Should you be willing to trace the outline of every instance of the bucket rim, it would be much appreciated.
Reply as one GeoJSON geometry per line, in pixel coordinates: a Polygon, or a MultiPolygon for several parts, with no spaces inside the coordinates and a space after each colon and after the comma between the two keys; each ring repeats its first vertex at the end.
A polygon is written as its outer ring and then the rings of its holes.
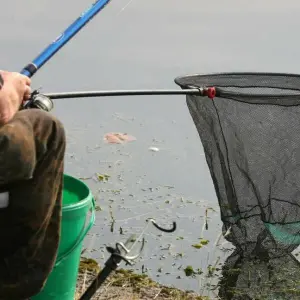
{"type": "Polygon", "coordinates": [[[86,197],[83,199],[75,203],[70,204],[62,205],[62,210],[63,212],[67,212],[75,210],[78,210],[88,206],[88,204],[92,205],[93,197],[92,198],[92,193],[88,186],[83,182],[77,178],[68,174],[63,174],[64,178],[67,178],[76,181],[77,184],[79,184],[86,189],[88,193],[86,197]]]}

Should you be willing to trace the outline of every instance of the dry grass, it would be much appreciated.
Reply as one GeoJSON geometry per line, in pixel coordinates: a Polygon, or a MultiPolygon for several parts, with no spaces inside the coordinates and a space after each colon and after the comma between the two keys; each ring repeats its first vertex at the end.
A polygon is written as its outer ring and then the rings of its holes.
{"type": "MultiPolygon", "coordinates": [[[[141,275],[133,273],[132,271],[120,269],[110,276],[105,284],[97,292],[91,300],[106,300],[110,299],[129,300],[139,300],[137,299],[148,300],[152,299],[161,300],[167,300],[171,299],[176,300],[203,300],[208,299],[192,293],[173,288],[162,286],[152,280],[146,275],[141,275]]],[[[79,299],[81,294],[86,289],[96,276],[100,269],[99,265],[94,260],[90,259],[82,258],[80,268],[77,285],[77,295],[76,299],[79,299]]]]}

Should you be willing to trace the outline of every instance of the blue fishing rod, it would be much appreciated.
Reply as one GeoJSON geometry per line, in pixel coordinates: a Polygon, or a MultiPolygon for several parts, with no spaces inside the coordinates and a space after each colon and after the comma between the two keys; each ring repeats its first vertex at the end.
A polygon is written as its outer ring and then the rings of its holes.
{"type": "MultiPolygon", "coordinates": [[[[47,47],[30,63],[24,67],[20,73],[29,77],[31,77],[69,41],[95,16],[111,1],[109,0],[98,0],[92,4],[91,7],[84,12],[62,33],[47,47]]],[[[87,92],[57,93],[46,95],[41,94],[37,91],[34,91],[31,96],[30,100],[23,104],[23,109],[38,108],[47,111],[51,111],[53,107],[53,103],[51,99],[85,97],[108,96],[143,95],[163,95],[195,94],[202,93],[197,89],[192,89],[190,90],[168,90],[162,91],[158,90],[134,91],[115,91],[87,92]]]]}
{"type": "MultiPolygon", "coordinates": [[[[84,12],[62,33],[49,45],[30,63],[24,67],[20,73],[29,77],[30,78],[48,61],[69,41],[95,16],[108,4],[110,0],[98,0],[92,4],[91,7],[84,12]]],[[[51,111],[54,105],[51,99],[41,94],[36,90],[32,94],[30,99],[22,105],[22,109],[38,108],[47,111],[51,111]]]]}
{"type": "MultiPolygon", "coordinates": [[[[144,95],[180,95],[185,94],[206,95],[205,88],[203,91],[199,89],[190,89],[188,90],[151,90],[115,91],[85,92],[58,93],[54,93],[47,95],[40,94],[38,91],[34,91],[31,96],[30,100],[26,102],[23,106],[24,109],[37,108],[47,111],[51,111],[54,105],[51,99],[87,97],[108,96],[144,95]]],[[[84,12],[62,33],[47,47],[30,63],[26,66],[23,69],[20,73],[29,77],[31,77],[69,41],[95,16],[111,1],[109,0],[98,0],[92,4],[91,7],[84,12]]]]}
{"type": "Polygon", "coordinates": [[[70,40],[95,16],[108,4],[110,0],[97,0],[92,6],[80,15],[65,31],[61,34],[47,47],[30,63],[26,66],[23,69],[20,73],[29,77],[32,77],[48,60],[52,58],[55,53],[57,52],[70,40]]]}

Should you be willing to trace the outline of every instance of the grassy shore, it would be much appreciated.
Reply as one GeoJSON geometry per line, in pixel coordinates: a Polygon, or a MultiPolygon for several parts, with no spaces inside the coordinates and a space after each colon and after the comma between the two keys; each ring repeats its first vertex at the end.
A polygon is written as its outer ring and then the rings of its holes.
{"type": "MultiPolygon", "coordinates": [[[[127,300],[136,300],[140,299],[147,300],[149,299],[164,300],[174,299],[179,300],[207,300],[209,299],[188,291],[184,291],[174,288],[163,286],[152,280],[145,274],[136,274],[130,270],[119,269],[112,274],[101,288],[97,292],[92,299],[95,300],[106,300],[110,299],[127,300]]],[[[81,260],[77,285],[77,294],[76,299],[78,299],[82,293],[89,285],[101,269],[97,262],[91,259],[83,258],[81,260]]]]}

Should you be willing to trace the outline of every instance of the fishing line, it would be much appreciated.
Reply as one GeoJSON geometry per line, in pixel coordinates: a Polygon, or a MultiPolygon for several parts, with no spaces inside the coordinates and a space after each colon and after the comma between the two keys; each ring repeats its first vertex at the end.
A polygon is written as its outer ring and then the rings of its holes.
{"type": "Polygon", "coordinates": [[[117,16],[119,16],[123,11],[124,13],[124,10],[135,0],[130,0],[116,15],[117,16]]]}
{"type": "Polygon", "coordinates": [[[148,224],[144,226],[144,228],[140,234],[136,239],[132,246],[131,247],[132,250],[141,239],[142,241],[142,238],[147,230],[150,224],[149,222],[148,224]]]}

